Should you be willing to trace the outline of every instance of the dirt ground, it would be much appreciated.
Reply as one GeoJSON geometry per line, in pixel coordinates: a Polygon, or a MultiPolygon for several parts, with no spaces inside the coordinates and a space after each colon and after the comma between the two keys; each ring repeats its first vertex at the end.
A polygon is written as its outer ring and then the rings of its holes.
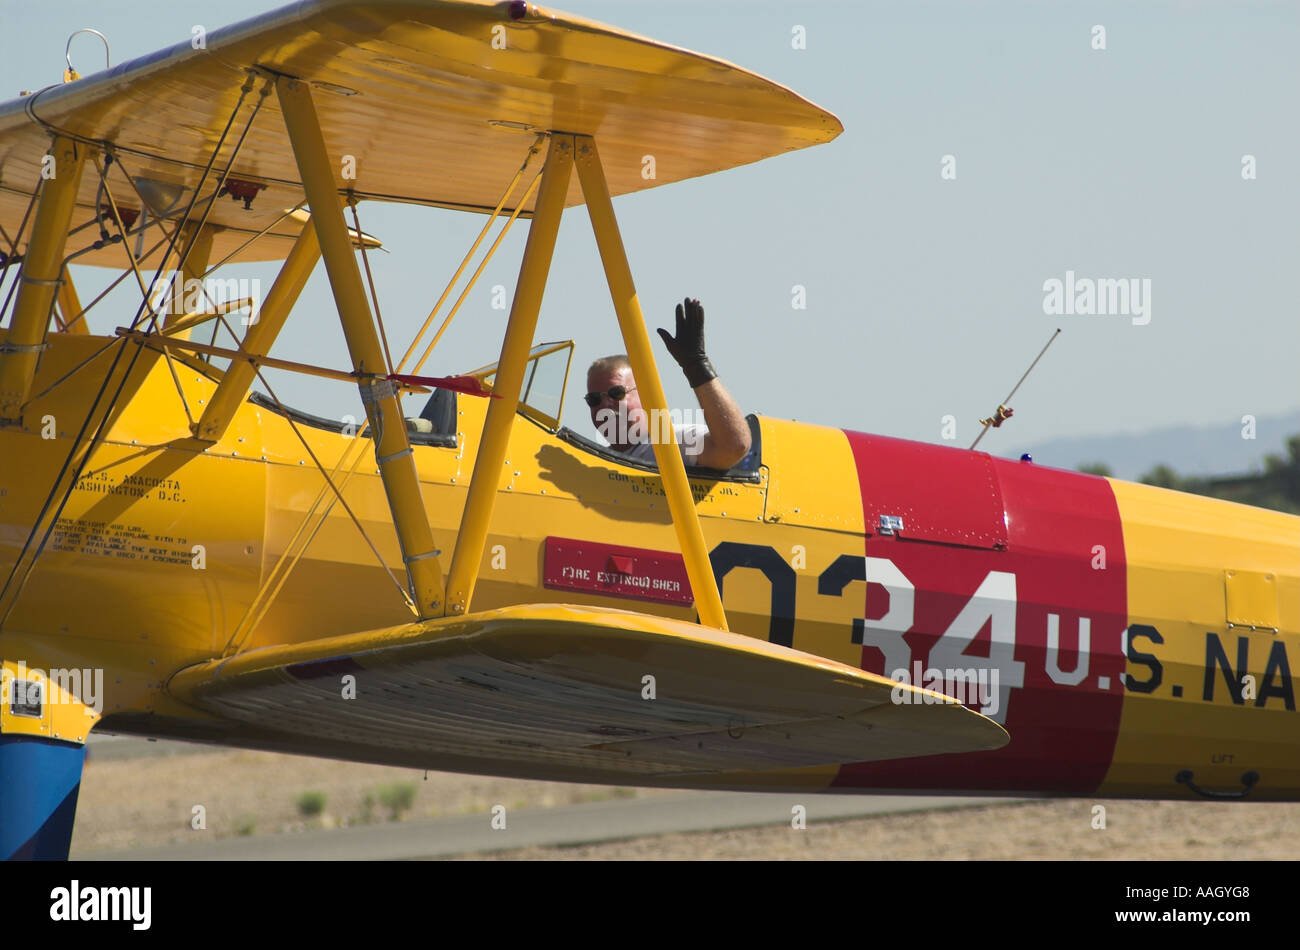
{"type": "Polygon", "coordinates": [[[691,794],[461,775],[415,770],[242,750],[205,751],[189,754],[96,761],[93,746],[84,769],[71,848],[72,853],[191,843],[242,834],[277,834],[390,820],[391,810],[383,804],[385,786],[411,786],[411,805],[399,813],[402,820],[488,811],[496,803],[511,810],[562,805],[638,795],[691,794]],[[323,809],[314,817],[303,817],[297,803],[308,792],[324,793],[323,809]],[[202,806],[203,829],[195,829],[195,806],[202,806]],[[374,800],[367,810],[366,796],[374,800]]]}
{"type": "Polygon", "coordinates": [[[588,846],[530,849],[461,856],[462,860],[863,860],[1180,860],[1294,860],[1297,856],[1296,834],[1300,834],[1300,804],[1231,804],[1207,802],[1107,802],[1073,799],[890,815],[809,825],[804,831],[782,826],[711,833],[675,834],[588,846]],[[1093,829],[1093,807],[1101,803],[1106,809],[1106,829],[1093,829]]]}
{"type": "MultiPolygon", "coordinates": [[[[897,859],[1144,860],[1294,860],[1300,835],[1300,804],[1230,804],[1207,802],[1103,802],[1075,799],[902,814],[811,824],[801,831],[783,825],[713,833],[674,834],[594,845],[532,849],[462,856],[467,859],[655,860],[678,859],[750,860],[897,859]],[[1105,807],[1105,828],[1094,828],[1098,803],[1105,807]]],[[[390,820],[391,810],[382,803],[410,794],[410,806],[399,811],[399,820],[488,811],[496,803],[514,809],[545,807],[624,797],[687,796],[697,793],[513,780],[419,771],[258,752],[228,750],[117,759],[96,759],[93,748],[83,775],[72,853],[200,842],[239,834],[266,835],[390,820]],[[325,798],[319,813],[305,817],[300,808],[314,791],[325,798]],[[195,806],[202,806],[204,830],[193,829],[195,806]]]]}

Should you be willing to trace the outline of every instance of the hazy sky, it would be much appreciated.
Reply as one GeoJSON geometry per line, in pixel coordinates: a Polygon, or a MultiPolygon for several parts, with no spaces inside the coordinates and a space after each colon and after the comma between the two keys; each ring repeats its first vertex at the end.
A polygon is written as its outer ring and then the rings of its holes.
{"type": "MultiPolygon", "coordinates": [[[[566,0],[557,7],[734,62],[791,87],[839,116],[846,131],[832,143],[615,202],[648,323],[669,326],[675,301],[695,295],[706,305],[709,350],[724,382],[746,411],[937,442],[945,414],[957,417],[957,444],[969,445],[980,418],[994,408],[1058,325],[1063,333],[1013,403],[1015,419],[980,445],[996,453],[1059,437],[1263,416],[1300,406],[1300,122],[1300,4],[932,2],[928,3],[566,0]],[[1044,282],[1068,278],[1137,279],[1146,314],[1044,314],[1044,282]],[[807,310],[792,309],[794,285],[806,287],[807,310]],[[791,48],[794,27],[806,30],[806,49],[791,48]],[[955,156],[956,179],[942,178],[946,155],[955,156]],[[1243,156],[1253,156],[1256,178],[1243,179],[1243,156]],[[1105,27],[1105,50],[1093,49],[1096,26],[1105,27]]],[[[89,25],[109,35],[114,63],[187,39],[194,24],[215,28],[277,6],[260,0],[70,0],[44,5],[0,0],[0,92],[5,96],[59,81],[67,35],[89,25]]],[[[363,204],[362,221],[391,251],[374,259],[389,336],[409,341],[482,222],[479,216],[363,204]]],[[[537,340],[574,338],[578,345],[565,422],[589,428],[580,397],[590,359],[623,349],[585,212],[566,212],[537,340]]],[[[489,306],[492,285],[513,287],[525,230],[521,225],[501,249],[426,371],[459,372],[495,360],[507,314],[489,306]]],[[[349,361],[320,267],[273,354],[345,368],[349,361]]],[[[278,376],[278,395],[291,405],[332,416],[359,412],[356,391],[345,384],[278,376]]],[[[693,406],[690,390],[656,340],[671,405],[693,406]]],[[[74,62],[84,74],[103,61],[99,44],[83,36],[74,46],[74,62]]]]}

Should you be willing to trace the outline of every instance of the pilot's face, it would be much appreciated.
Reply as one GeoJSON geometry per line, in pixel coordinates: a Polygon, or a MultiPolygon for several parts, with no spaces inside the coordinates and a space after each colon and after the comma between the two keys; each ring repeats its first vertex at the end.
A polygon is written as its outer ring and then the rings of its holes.
{"type": "Polygon", "coordinates": [[[599,404],[590,408],[593,425],[617,450],[626,451],[630,446],[626,437],[631,426],[644,427],[644,414],[630,366],[612,370],[589,372],[587,379],[587,392],[603,394],[599,404]],[[618,385],[629,390],[623,398],[617,401],[608,395],[608,391],[618,385]]]}

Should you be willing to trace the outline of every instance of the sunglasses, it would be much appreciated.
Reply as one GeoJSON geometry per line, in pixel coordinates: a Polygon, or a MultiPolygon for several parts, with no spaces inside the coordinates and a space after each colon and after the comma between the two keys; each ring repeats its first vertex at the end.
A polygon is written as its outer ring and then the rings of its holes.
{"type": "Polygon", "coordinates": [[[590,392],[585,395],[585,400],[589,407],[594,408],[598,407],[601,403],[604,396],[608,395],[613,401],[618,402],[622,400],[627,394],[627,393],[636,389],[636,387],[626,387],[619,385],[610,388],[607,392],[590,392]]]}

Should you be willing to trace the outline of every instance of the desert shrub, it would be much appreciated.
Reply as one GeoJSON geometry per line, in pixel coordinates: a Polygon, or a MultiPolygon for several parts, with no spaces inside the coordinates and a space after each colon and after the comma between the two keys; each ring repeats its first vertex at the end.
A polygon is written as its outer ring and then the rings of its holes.
{"type": "Polygon", "coordinates": [[[414,783],[400,782],[381,786],[376,791],[378,802],[390,811],[390,820],[397,820],[403,812],[409,809],[413,804],[416,788],[414,783]]]}
{"type": "Polygon", "coordinates": [[[326,796],[324,792],[314,790],[310,790],[302,793],[297,800],[297,809],[302,817],[309,818],[319,815],[323,811],[326,801],[326,796]]]}

